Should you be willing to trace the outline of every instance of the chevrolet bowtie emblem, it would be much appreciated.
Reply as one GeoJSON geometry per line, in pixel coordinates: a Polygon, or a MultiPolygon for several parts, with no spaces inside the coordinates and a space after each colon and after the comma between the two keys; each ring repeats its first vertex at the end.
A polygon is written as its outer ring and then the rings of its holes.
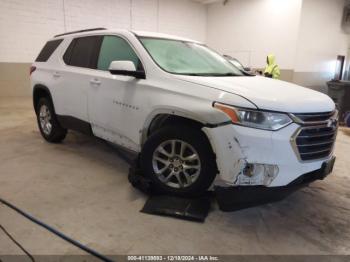
{"type": "Polygon", "coordinates": [[[336,128],[337,124],[337,120],[335,119],[329,119],[327,122],[327,127],[332,127],[333,129],[336,128]]]}

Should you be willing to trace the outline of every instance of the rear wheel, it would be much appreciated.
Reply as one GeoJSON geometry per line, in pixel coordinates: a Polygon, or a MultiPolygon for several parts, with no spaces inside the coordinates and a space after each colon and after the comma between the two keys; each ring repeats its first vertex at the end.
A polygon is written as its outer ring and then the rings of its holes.
{"type": "Polygon", "coordinates": [[[66,136],[67,130],[62,127],[59,123],[55,114],[51,100],[46,97],[42,97],[39,101],[36,108],[37,120],[39,129],[43,138],[49,142],[54,143],[58,143],[62,141],[66,136]]]}
{"type": "Polygon", "coordinates": [[[141,156],[141,164],[143,171],[152,181],[157,191],[161,193],[165,193],[183,196],[190,196],[199,195],[205,192],[211,185],[216,175],[217,171],[215,161],[215,157],[205,136],[201,131],[190,127],[183,127],[179,128],[174,126],[169,126],[161,129],[152,135],[145,144],[141,156]]]}

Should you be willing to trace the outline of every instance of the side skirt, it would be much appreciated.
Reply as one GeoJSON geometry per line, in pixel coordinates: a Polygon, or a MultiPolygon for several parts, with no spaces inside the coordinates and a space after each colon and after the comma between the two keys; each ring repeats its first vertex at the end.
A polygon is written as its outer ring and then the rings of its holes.
{"type": "Polygon", "coordinates": [[[61,126],[67,129],[69,129],[77,131],[87,135],[93,136],[92,127],[91,129],[91,124],[87,122],[71,116],[61,115],[57,115],[57,119],[61,126]]]}
{"type": "Polygon", "coordinates": [[[82,133],[86,135],[96,137],[96,138],[104,141],[111,145],[123,159],[131,165],[136,165],[139,154],[138,152],[131,150],[120,145],[109,142],[108,141],[94,135],[92,128],[90,123],[74,117],[70,116],[60,115],[56,115],[57,119],[61,126],[67,129],[69,129],[82,133]]]}

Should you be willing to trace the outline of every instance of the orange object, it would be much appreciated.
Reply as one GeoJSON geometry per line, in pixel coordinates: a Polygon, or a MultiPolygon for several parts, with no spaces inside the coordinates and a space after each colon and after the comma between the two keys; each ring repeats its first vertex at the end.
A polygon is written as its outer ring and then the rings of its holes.
{"type": "Polygon", "coordinates": [[[233,123],[237,123],[239,122],[239,118],[237,113],[235,109],[235,108],[221,104],[217,103],[215,103],[214,106],[215,108],[219,109],[225,113],[229,116],[233,123]]]}

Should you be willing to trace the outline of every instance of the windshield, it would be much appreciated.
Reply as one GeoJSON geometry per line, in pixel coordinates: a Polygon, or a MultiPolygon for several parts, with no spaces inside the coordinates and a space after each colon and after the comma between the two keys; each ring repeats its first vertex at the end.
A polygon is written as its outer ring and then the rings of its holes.
{"type": "Polygon", "coordinates": [[[186,75],[205,76],[244,76],[242,72],[223,57],[205,46],[197,43],[166,39],[144,37],[140,37],[140,40],[155,62],[164,70],[170,73],[186,75]]]}

